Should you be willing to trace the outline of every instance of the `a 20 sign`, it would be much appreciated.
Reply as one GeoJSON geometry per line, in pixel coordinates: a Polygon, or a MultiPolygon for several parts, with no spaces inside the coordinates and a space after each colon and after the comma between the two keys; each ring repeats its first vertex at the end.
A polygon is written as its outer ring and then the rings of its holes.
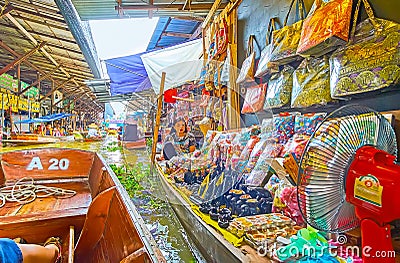
{"type": "MultiPolygon", "coordinates": [[[[70,162],[69,159],[64,158],[60,159],[55,158],[51,158],[48,163],[47,171],[48,170],[54,170],[52,171],[59,170],[67,170],[69,167],[70,162]]],[[[37,169],[38,170],[44,170],[43,165],[41,160],[40,157],[33,157],[26,169],[27,170],[29,171],[37,169]]]]}

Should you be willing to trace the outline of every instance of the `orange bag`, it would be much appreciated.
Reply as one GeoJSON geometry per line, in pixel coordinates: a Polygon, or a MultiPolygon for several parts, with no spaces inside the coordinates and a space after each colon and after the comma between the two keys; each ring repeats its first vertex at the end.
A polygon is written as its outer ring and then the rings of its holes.
{"type": "Polygon", "coordinates": [[[315,1],[306,19],[304,20],[299,44],[297,49],[297,53],[302,55],[319,57],[334,50],[339,46],[343,45],[348,42],[352,8],[352,0],[315,0],[315,1]]]}
{"type": "Polygon", "coordinates": [[[250,113],[254,113],[262,110],[263,108],[264,102],[267,85],[266,83],[264,84],[260,84],[259,86],[255,86],[247,88],[245,97],[241,112],[243,114],[250,113]]]}

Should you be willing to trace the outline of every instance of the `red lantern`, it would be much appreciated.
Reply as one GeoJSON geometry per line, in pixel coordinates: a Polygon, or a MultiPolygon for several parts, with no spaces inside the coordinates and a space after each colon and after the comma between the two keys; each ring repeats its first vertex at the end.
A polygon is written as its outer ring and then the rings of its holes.
{"type": "Polygon", "coordinates": [[[176,103],[177,91],[177,89],[175,88],[171,89],[169,89],[164,92],[164,102],[167,103],[176,103]]]}

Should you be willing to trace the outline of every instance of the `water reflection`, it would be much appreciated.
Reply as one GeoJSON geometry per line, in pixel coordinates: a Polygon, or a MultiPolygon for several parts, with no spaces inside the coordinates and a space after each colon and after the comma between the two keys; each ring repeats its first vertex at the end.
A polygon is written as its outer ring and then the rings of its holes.
{"type": "MultiPolygon", "coordinates": [[[[155,239],[168,262],[205,262],[205,261],[189,239],[175,215],[172,209],[165,200],[161,200],[152,194],[164,190],[156,177],[152,176],[141,181],[144,190],[132,199],[138,210],[155,239]]],[[[103,142],[64,142],[49,144],[26,146],[7,146],[0,148],[0,152],[7,152],[17,150],[51,147],[60,148],[72,148],[91,151],[100,153],[109,164],[124,165],[122,164],[134,165],[139,162],[145,165],[149,165],[149,159],[147,154],[144,150],[136,151],[125,150],[117,146],[113,140],[107,140],[103,142]]]]}

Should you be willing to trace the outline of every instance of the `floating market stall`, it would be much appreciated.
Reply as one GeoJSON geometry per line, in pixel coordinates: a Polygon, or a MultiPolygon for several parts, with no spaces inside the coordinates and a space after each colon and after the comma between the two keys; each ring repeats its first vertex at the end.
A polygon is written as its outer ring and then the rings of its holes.
{"type": "MultiPolygon", "coordinates": [[[[162,154],[157,157],[156,165],[168,199],[188,233],[208,260],[219,262],[269,262],[273,260],[288,260],[316,262],[316,255],[296,253],[279,253],[295,245],[300,251],[305,246],[331,248],[335,246],[343,249],[353,246],[361,247],[361,235],[356,223],[353,231],[335,231],[350,242],[343,242],[307,226],[310,211],[303,212],[298,203],[298,186],[300,178],[299,167],[303,156],[308,157],[316,153],[304,151],[323,121],[330,112],[352,102],[375,108],[378,112],[387,112],[385,116],[398,133],[399,128],[394,119],[400,114],[398,105],[400,77],[398,58],[400,47],[397,40],[390,44],[382,40],[400,32],[399,17],[391,17],[385,5],[372,1],[310,1],[256,1],[245,0],[231,3],[216,16],[213,9],[203,23],[203,62],[199,78],[167,87],[168,74],[159,76],[156,84],[160,94],[158,107],[164,109],[164,115],[158,114],[155,127],[156,136],[160,125],[161,139],[165,138],[170,131],[169,125],[180,116],[200,117],[196,121],[204,137],[197,150],[189,154],[182,154],[177,150],[172,159],[164,160],[162,154]],[[396,22],[387,21],[380,23],[373,11],[390,17],[396,22]],[[359,23],[357,19],[364,5],[369,19],[359,23]],[[378,23],[387,29],[387,34],[375,29],[378,23]],[[242,24],[242,31],[238,30],[238,18],[242,24]],[[242,61],[240,69],[236,69],[238,59],[242,61]],[[183,97],[189,100],[170,100],[183,97]],[[299,245],[298,239],[306,241],[299,245]]],[[[338,253],[336,257],[322,252],[322,262],[362,262],[361,255],[356,253],[338,253]]],[[[328,186],[319,194],[329,195],[328,186]]],[[[392,251],[399,251],[399,246],[395,245],[392,251]]],[[[325,162],[326,170],[333,169],[325,162]]],[[[216,1],[214,6],[218,7],[221,1],[216,1]]],[[[189,126],[190,118],[185,121],[189,126]]]]}

